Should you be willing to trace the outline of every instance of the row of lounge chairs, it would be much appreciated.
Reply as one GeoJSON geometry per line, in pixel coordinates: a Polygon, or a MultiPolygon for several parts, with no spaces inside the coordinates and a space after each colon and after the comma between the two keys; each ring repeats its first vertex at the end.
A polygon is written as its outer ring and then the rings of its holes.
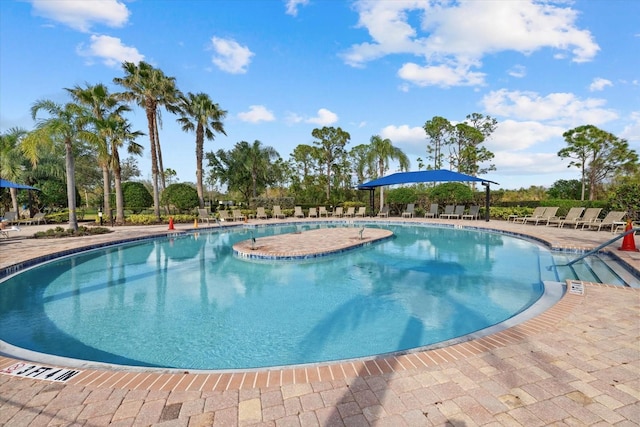
{"type": "Polygon", "coordinates": [[[16,212],[10,211],[6,212],[2,218],[2,221],[9,225],[31,225],[35,223],[38,225],[42,222],[47,225],[47,222],[45,217],[45,213],[36,213],[33,217],[29,216],[19,217],[16,212]]]}
{"type": "MultiPolygon", "coordinates": [[[[330,213],[323,205],[318,208],[313,207],[308,210],[307,218],[332,217],[364,217],[366,213],[366,207],[359,207],[357,211],[355,207],[348,207],[346,211],[341,207],[336,207],[334,211],[330,213]]],[[[238,208],[230,213],[226,210],[220,210],[218,213],[218,220],[223,221],[243,221],[245,217],[238,208]]],[[[207,209],[198,209],[199,216],[199,220],[208,224],[217,219],[210,215],[207,209]]],[[[274,205],[272,211],[272,218],[283,219],[287,216],[282,211],[280,205],[274,205]]],[[[264,207],[257,207],[255,219],[268,219],[269,217],[264,207]]],[[[295,206],[293,216],[296,218],[304,218],[305,216],[301,206],[295,206]]]]}
{"type": "MultiPolygon", "coordinates": [[[[460,219],[478,219],[479,211],[480,207],[476,205],[471,206],[467,212],[465,205],[446,205],[443,212],[441,214],[440,211],[439,204],[435,203],[430,206],[430,210],[425,213],[426,218],[460,219]]],[[[415,216],[415,204],[408,204],[406,210],[402,212],[402,218],[411,218],[415,216]]],[[[377,217],[388,217],[388,210],[387,206],[384,206],[379,213],[377,217]]]]}
{"type": "Polygon", "coordinates": [[[613,232],[619,227],[623,225],[623,219],[627,213],[623,211],[610,211],[604,218],[600,219],[599,216],[602,210],[601,208],[587,208],[577,207],[571,208],[566,216],[557,216],[558,207],[537,207],[531,215],[519,217],[515,216],[509,217],[510,220],[524,224],[531,224],[536,225],[543,224],[547,226],[556,226],[560,228],[567,226],[573,226],[576,230],[579,226],[582,229],[594,229],[598,231],[605,229],[609,229],[613,232]]]}

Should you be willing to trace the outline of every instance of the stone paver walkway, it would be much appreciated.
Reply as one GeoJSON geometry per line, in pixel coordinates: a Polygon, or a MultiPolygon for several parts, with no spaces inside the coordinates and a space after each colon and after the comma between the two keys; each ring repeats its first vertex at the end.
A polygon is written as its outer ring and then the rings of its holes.
{"type": "MultiPolygon", "coordinates": [[[[500,333],[444,349],[359,363],[320,365],[310,370],[259,371],[240,374],[164,374],[143,372],[91,371],[90,375],[59,383],[0,375],[0,425],[15,426],[101,425],[224,426],[333,426],[512,425],[519,426],[568,425],[640,425],[640,290],[595,284],[585,284],[585,295],[567,294],[561,301],[542,315],[500,333]]],[[[530,235],[554,247],[589,249],[611,238],[611,233],[550,228],[501,222],[441,221],[436,222],[496,228],[510,233],[530,235]]],[[[0,272],[14,263],[87,244],[87,239],[65,239],[58,241],[37,241],[18,237],[0,242],[0,272]]],[[[119,239],[166,233],[166,227],[119,227],[112,235],[90,237],[93,245],[119,239]]],[[[620,257],[636,269],[640,258],[635,252],[619,252],[620,257]]],[[[0,369],[17,361],[10,358],[0,358],[0,369]]],[[[612,244],[613,252],[620,242],[612,244]]]]}

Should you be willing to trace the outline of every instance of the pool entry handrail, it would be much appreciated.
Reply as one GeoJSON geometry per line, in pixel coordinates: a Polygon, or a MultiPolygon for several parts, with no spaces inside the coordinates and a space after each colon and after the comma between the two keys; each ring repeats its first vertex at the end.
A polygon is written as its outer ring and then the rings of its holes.
{"type": "Polygon", "coordinates": [[[640,228],[632,228],[622,233],[622,234],[618,235],[593,249],[583,254],[577,258],[571,261],[566,264],[560,265],[555,266],[557,267],[567,267],[572,265],[577,262],[582,260],[587,257],[597,252],[603,248],[624,237],[630,234],[640,231],[640,228]]]}

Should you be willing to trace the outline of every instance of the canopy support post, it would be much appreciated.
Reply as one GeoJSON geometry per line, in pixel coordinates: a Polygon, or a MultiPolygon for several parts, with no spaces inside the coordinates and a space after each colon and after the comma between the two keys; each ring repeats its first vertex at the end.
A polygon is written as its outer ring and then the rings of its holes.
{"type": "Polygon", "coordinates": [[[375,204],[374,206],[375,196],[375,188],[371,188],[370,190],[369,188],[369,196],[370,212],[370,216],[374,216],[374,212],[375,204]]]}
{"type": "Polygon", "coordinates": [[[488,182],[483,181],[481,185],[485,186],[485,221],[488,222],[490,221],[490,183],[488,182]]]}

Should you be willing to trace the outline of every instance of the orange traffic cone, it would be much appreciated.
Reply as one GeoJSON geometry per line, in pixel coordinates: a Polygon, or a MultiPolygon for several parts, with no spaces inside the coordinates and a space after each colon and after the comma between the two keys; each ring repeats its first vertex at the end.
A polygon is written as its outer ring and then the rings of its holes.
{"type": "MultiPolygon", "coordinates": [[[[619,249],[619,250],[626,251],[638,251],[635,244],[634,233],[630,233],[624,236],[622,245],[619,249]]],[[[628,220],[626,225],[625,232],[633,229],[632,224],[630,220],[628,220]]]]}
{"type": "Polygon", "coordinates": [[[170,217],[169,222],[169,226],[168,230],[175,230],[174,225],[173,217],[170,217]]]}

